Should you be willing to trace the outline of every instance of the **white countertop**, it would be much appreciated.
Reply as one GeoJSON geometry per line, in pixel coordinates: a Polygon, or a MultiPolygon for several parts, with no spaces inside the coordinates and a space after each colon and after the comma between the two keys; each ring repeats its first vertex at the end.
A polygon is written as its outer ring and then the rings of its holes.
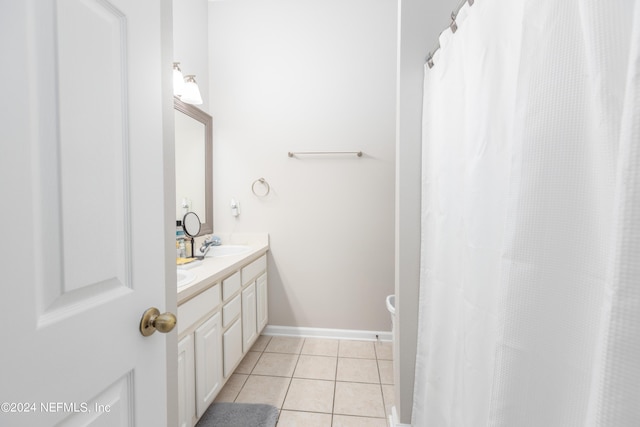
{"type": "Polygon", "coordinates": [[[222,245],[246,245],[251,248],[249,251],[238,255],[231,255],[220,257],[206,257],[201,261],[195,261],[193,265],[180,266],[197,276],[191,282],[181,287],[177,287],[177,301],[179,305],[212,286],[229,275],[238,270],[239,267],[247,264],[258,258],[267,252],[269,248],[269,241],[268,234],[264,233],[258,234],[224,234],[214,233],[222,239],[222,245]]]}

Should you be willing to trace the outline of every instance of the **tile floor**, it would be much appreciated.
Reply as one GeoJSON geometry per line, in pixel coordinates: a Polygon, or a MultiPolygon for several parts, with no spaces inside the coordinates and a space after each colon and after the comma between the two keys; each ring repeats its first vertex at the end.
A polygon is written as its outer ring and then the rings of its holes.
{"type": "Polygon", "coordinates": [[[218,402],[264,403],[273,405],[280,409],[280,417],[276,427],[386,427],[393,401],[392,343],[388,342],[374,342],[310,338],[300,338],[260,336],[216,398],[218,402]]]}

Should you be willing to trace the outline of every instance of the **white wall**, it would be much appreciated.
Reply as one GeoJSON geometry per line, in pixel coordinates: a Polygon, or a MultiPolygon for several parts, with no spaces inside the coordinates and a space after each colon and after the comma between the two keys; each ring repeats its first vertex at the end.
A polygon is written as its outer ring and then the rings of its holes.
{"type": "Polygon", "coordinates": [[[214,125],[214,230],[218,232],[269,232],[272,241],[269,262],[269,323],[273,325],[390,331],[392,325],[384,304],[385,296],[394,292],[394,184],[395,176],[396,0],[235,0],[210,2],[210,102],[214,125]],[[288,158],[287,151],[362,150],[365,156],[335,156],[288,158]],[[271,184],[271,195],[262,199],[251,194],[251,183],[262,176],[271,184]],[[240,201],[241,215],[233,219],[228,208],[232,196],[240,201]]]}

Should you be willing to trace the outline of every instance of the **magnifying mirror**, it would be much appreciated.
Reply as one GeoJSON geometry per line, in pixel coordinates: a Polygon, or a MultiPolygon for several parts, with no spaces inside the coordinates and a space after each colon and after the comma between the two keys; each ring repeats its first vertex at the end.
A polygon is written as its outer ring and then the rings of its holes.
{"type": "Polygon", "coordinates": [[[199,218],[197,214],[193,212],[187,212],[184,216],[182,221],[184,230],[186,235],[190,237],[196,237],[200,233],[201,227],[201,223],[199,218]]]}
{"type": "Polygon", "coordinates": [[[194,255],[194,237],[198,236],[200,232],[201,228],[201,223],[199,218],[197,214],[193,212],[188,212],[184,215],[182,223],[185,235],[189,237],[191,241],[191,257],[195,256],[194,255]]]}

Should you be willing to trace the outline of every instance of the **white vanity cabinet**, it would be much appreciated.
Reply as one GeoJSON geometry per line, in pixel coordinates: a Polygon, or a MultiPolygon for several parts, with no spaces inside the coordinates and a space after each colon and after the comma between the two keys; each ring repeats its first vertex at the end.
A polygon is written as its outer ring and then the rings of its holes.
{"type": "Polygon", "coordinates": [[[216,284],[195,297],[178,306],[178,332],[179,336],[178,353],[178,381],[179,427],[192,427],[208,407],[222,387],[223,382],[222,371],[221,317],[220,312],[221,299],[220,294],[220,285],[216,284]]]}
{"type": "Polygon", "coordinates": [[[212,275],[212,285],[203,291],[178,305],[178,365],[179,427],[193,427],[215,398],[246,353],[251,347],[267,323],[267,294],[266,253],[257,258],[245,264],[240,264],[232,273],[217,279],[212,275]]]}
{"type": "MultiPolygon", "coordinates": [[[[223,281],[223,357],[224,377],[228,378],[233,372],[243,357],[253,344],[266,324],[259,326],[258,317],[258,303],[256,282],[259,276],[265,275],[265,287],[266,285],[266,270],[267,266],[266,255],[263,255],[244,266],[238,271],[223,281]]],[[[266,293],[263,298],[266,300],[266,293]]]]}
{"type": "Polygon", "coordinates": [[[255,283],[252,283],[242,290],[242,325],[243,347],[243,352],[246,353],[251,347],[251,346],[257,337],[257,329],[256,314],[257,310],[256,299],[256,288],[255,283]]]}
{"type": "Polygon", "coordinates": [[[196,419],[195,404],[195,385],[194,344],[193,333],[182,338],[178,344],[178,389],[179,427],[192,427],[195,423],[196,419]]]}
{"type": "Polygon", "coordinates": [[[242,337],[241,320],[237,319],[226,331],[223,336],[224,358],[224,377],[227,378],[232,374],[237,364],[242,358],[243,354],[242,349],[242,337]]]}
{"type": "Polygon", "coordinates": [[[256,315],[257,330],[262,331],[268,322],[268,300],[267,275],[266,271],[260,275],[256,281],[256,304],[257,308],[256,315]]]}
{"type": "Polygon", "coordinates": [[[196,413],[198,418],[202,416],[222,387],[223,378],[222,375],[222,349],[220,339],[222,325],[221,324],[221,314],[217,312],[195,330],[195,375],[196,397],[196,413]]]}
{"type": "MultiPolygon", "coordinates": [[[[262,311],[258,297],[258,280],[264,276],[264,286],[263,290],[266,291],[266,275],[267,261],[266,255],[257,259],[241,269],[243,286],[242,295],[243,338],[243,352],[246,353],[255,341],[266,324],[261,325],[261,321],[264,317],[264,312],[258,315],[258,311],[262,311]]],[[[266,293],[263,297],[266,299],[266,293]]]]}
{"type": "Polygon", "coordinates": [[[224,327],[223,338],[223,344],[224,354],[223,358],[224,374],[225,378],[229,377],[236,365],[242,357],[243,353],[242,342],[242,321],[241,316],[242,310],[241,297],[238,293],[241,288],[241,273],[238,271],[222,281],[223,291],[223,323],[224,327]]]}

